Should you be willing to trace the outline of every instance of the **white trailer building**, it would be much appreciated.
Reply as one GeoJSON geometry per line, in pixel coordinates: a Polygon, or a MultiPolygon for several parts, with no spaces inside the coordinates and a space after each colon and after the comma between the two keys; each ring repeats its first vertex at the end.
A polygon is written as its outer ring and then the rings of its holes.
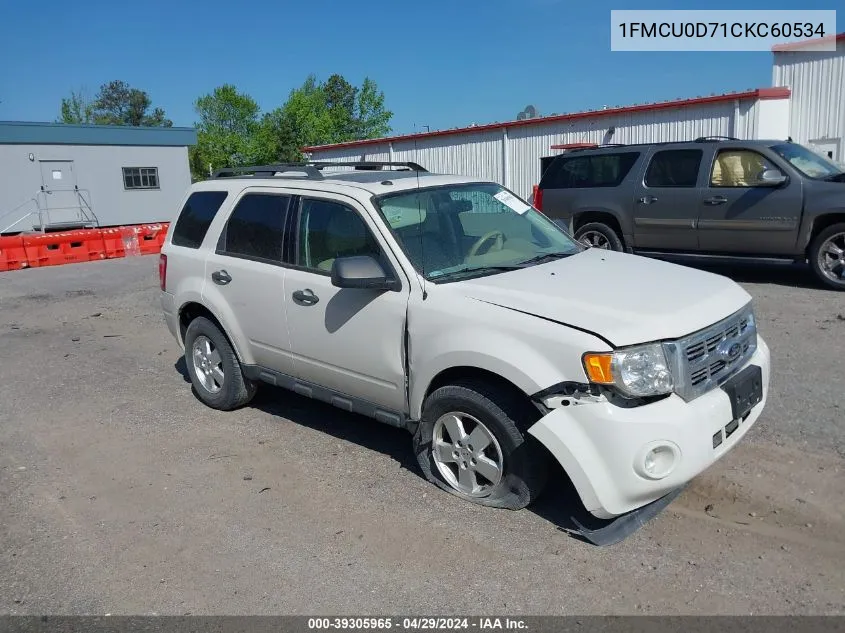
{"type": "Polygon", "coordinates": [[[169,220],[191,182],[187,147],[196,143],[196,131],[192,128],[154,128],[0,121],[0,234],[30,231],[142,224],[169,220]]]}
{"type": "Polygon", "coordinates": [[[796,49],[775,51],[775,86],[748,91],[610,108],[407,135],[304,148],[312,161],[368,160],[375,161],[415,161],[431,171],[460,174],[497,181],[527,199],[531,196],[533,185],[539,182],[542,158],[585,144],[656,142],[690,140],[704,136],[729,136],[743,139],[766,138],[785,139],[790,136],[798,142],[813,142],[817,148],[832,151],[834,160],[842,160],[842,138],[845,133],[845,58],[842,48],[843,35],[838,36],[839,45],[835,53],[809,53],[796,49]],[[809,117],[814,125],[806,124],[809,117]]]}

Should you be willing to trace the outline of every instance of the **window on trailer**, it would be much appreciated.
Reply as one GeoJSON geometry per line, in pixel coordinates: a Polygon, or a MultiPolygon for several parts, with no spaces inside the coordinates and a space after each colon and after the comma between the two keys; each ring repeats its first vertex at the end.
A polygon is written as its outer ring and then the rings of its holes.
{"type": "Polygon", "coordinates": [[[159,183],[157,167],[123,167],[123,173],[124,185],[125,189],[159,189],[159,183]]]}

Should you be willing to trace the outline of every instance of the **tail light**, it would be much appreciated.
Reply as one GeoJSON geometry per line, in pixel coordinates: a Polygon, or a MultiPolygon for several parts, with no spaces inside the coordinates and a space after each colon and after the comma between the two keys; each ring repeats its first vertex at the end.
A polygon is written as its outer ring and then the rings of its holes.
{"type": "Polygon", "coordinates": [[[535,185],[534,198],[534,205],[538,210],[542,211],[543,191],[542,189],[535,185]]]}
{"type": "Polygon", "coordinates": [[[167,257],[165,254],[160,254],[159,265],[159,271],[160,289],[163,291],[167,290],[166,289],[167,257]]]}

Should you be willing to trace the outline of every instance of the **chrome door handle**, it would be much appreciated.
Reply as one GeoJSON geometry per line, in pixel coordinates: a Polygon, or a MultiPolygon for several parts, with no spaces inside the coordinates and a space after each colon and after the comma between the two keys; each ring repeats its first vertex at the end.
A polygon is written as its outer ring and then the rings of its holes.
{"type": "Polygon", "coordinates": [[[292,293],[294,301],[303,305],[310,306],[319,302],[318,296],[310,289],[306,289],[304,290],[298,290],[292,293]]]}
{"type": "Polygon", "coordinates": [[[727,203],[728,201],[726,197],[722,196],[714,196],[709,198],[705,198],[703,201],[705,204],[713,206],[727,203]]]}
{"type": "Polygon", "coordinates": [[[648,195],[650,196],[645,196],[638,198],[638,202],[642,204],[650,204],[657,201],[658,199],[654,196],[648,195]]]}
{"type": "Polygon", "coordinates": [[[225,285],[231,282],[232,278],[226,270],[220,270],[212,273],[211,277],[213,281],[219,285],[225,285]]]}

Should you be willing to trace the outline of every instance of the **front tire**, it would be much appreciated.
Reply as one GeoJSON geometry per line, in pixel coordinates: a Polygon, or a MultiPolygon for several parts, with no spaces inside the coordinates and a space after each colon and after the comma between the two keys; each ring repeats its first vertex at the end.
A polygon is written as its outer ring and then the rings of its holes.
{"type": "Polygon", "coordinates": [[[845,291],[845,223],[839,223],[828,227],[819,233],[812,242],[808,254],[809,263],[813,271],[820,280],[829,287],[841,291],[845,291]]]}
{"type": "Polygon", "coordinates": [[[423,414],[414,437],[414,450],[423,473],[429,481],[444,490],[476,504],[514,510],[526,507],[540,495],[546,482],[549,466],[547,454],[535,439],[525,432],[537,416],[516,395],[479,381],[463,381],[436,389],[424,402],[423,414]]]}
{"type": "Polygon", "coordinates": [[[255,396],[257,385],[244,376],[238,359],[227,338],[215,323],[204,317],[196,317],[188,326],[185,336],[185,358],[188,372],[196,394],[203,403],[212,408],[222,410],[231,410],[244,406],[255,396]]]}
{"type": "Polygon", "coordinates": [[[575,237],[578,241],[587,246],[606,250],[623,251],[624,246],[621,238],[613,228],[601,222],[590,222],[580,227],[575,233],[575,237]]]}

